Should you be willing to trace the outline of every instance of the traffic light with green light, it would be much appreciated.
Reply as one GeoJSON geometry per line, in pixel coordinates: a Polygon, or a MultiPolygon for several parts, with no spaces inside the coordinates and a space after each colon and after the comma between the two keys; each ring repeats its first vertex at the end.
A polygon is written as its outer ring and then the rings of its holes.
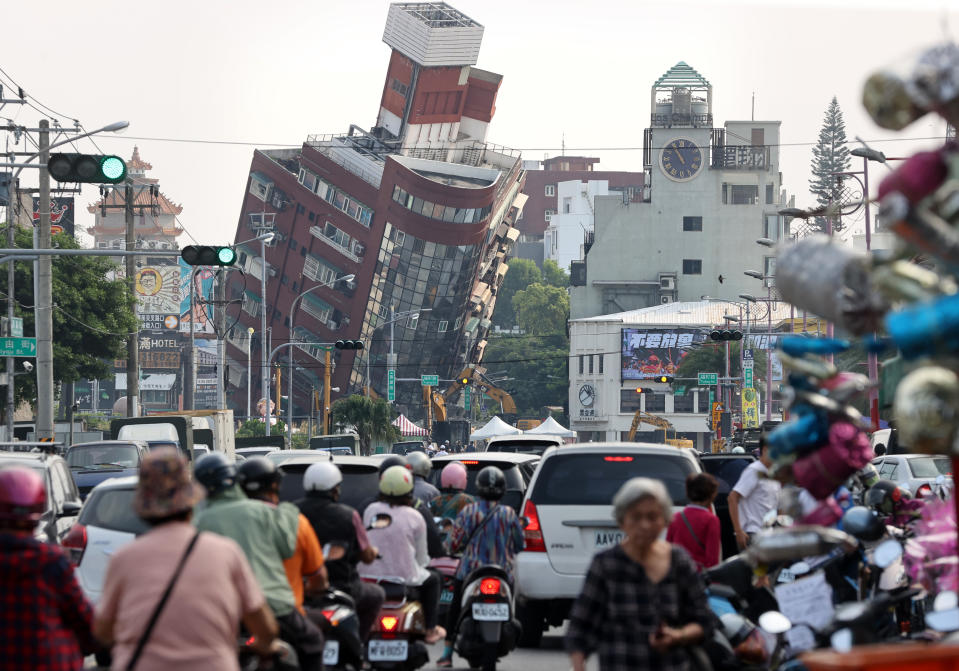
{"type": "Polygon", "coordinates": [[[181,257],[188,265],[195,266],[218,266],[222,267],[234,265],[237,259],[237,255],[235,249],[229,246],[213,246],[191,245],[183,248],[181,253],[181,257]]]}
{"type": "Polygon", "coordinates": [[[127,168],[125,162],[120,157],[113,155],[96,155],[73,153],[55,153],[50,156],[47,166],[50,177],[58,182],[115,184],[123,182],[127,175],[127,168]]]}

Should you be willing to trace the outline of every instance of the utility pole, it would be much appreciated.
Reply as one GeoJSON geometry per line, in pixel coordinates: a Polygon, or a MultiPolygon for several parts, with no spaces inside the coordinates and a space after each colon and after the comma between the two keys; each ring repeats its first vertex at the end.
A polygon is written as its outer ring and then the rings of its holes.
{"type": "MultiPolygon", "coordinates": [[[[37,261],[36,326],[37,348],[37,419],[36,434],[38,440],[55,438],[53,415],[54,395],[52,333],[52,257],[40,255],[37,261]]],[[[49,121],[44,119],[39,122],[39,228],[37,242],[37,249],[49,249],[51,245],[50,200],[50,177],[47,165],[49,158],[49,121]]]]}
{"type": "MultiPolygon", "coordinates": [[[[139,321],[128,339],[127,368],[126,374],[127,390],[126,417],[135,417],[139,415],[138,401],[139,393],[138,347],[139,343],[139,321]]],[[[136,246],[134,215],[134,198],[133,183],[131,179],[127,179],[125,186],[125,246],[128,251],[134,251],[136,246]]],[[[127,280],[131,295],[136,296],[136,259],[133,255],[125,257],[127,280]]]]}
{"type": "Polygon", "coordinates": [[[330,398],[331,376],[331,355],[329,347],[324,349],[324,380],[323,403],[323,425],[321,435],[327,435],[331,433],[330,426],[330,398]]]}
{"type": "Polygon", "coordinates": [[[226,272],[218,269],[216,277],[215,308],[216,325],[215,332],[217,339],[217,407],[221,409],[226,408],[226,379],[227,365],[225,336],[226,328],[226,272]]]}
{"type": "MultiPolygon", "coordinates": [[[[12,441],[14,434],[15,392],[15,359],[8,356],[6,360],[7,386],[6,405],[7,409],[6,424],[6,441],[12,441]]],[[[8,262],[7,299],[7,312],[9,328],[12,328],[15,312],[15,261],[12,257],[8,262]]],[[[7,243],[10,248],[15,247],[15,221],[11,215],[12,211],[13,194],[16,194],[17,203],[19,207],[19,192],[15,184],[10,184],[11,197],[8,201],[7,214],[7,243]]]]}

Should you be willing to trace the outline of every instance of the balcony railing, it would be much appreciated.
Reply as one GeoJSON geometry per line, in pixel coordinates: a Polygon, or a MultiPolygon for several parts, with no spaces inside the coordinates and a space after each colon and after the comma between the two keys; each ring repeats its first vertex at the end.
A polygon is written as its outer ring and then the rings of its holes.
{"type": "Polygon", "coordinates": [[[657,113],[651,113],[651,126],[658,127],[711,127],[713,122],[712,115],[707,113],[701,114],[657,113]]]}
{"type": "Polygon", "coordinates": [[[357,263],[361,262],[359,256],[352,251],[344,247],[325,235],[322,228],[318,226],[311,226],[310,229],[311,234],[316,238],[324,242],[340,253],[344,256],[357,263]]]}
{"type": "Polygon", "coordinates": [[[730,170],[770,170],[770,147],[766,145],[726,145],[724,146],[713,146],[712,151],[712,168],[730,170]]]}

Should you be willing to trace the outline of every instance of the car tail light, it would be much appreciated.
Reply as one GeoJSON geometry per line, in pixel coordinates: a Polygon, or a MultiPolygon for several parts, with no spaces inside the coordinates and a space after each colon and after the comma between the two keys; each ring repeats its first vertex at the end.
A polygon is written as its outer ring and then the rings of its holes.
{"type": "Polygon", "coordinates": [[[381,628],[387,632],[393,632],[396,630],[398,623],[398,618],[394,616],[384,616],[380,618],[381,628]]]}
{"type": "Polygon", "coordinates": [[[87,543],[87,533],[84,525],[76,523],[71,528],[61,542],[62,547],[66,549],[68,557],[73,564],[78,565],[82,559],[87,543]]]}
{"type": "Polygon", "coordinates": [[[483,578],[480,583],[480,593],[484,595],[495,595],[499,594],[501,587],[501,581],[497,578],[483,578]]]}
{"type": "Polygon", "coordinates": [[[532,500],[527,500],[524,509],[523,514],[529,521],[524,529],[525,551],[532,552],[546,552],[546,548],[540,523],[536,507],[532,500]]]}
{"type": "Polygon", "coordinates": [[[917,488],[916,497],[921,497],[927,495],[931,495],[933,492],[932,487],[927,483],[926,483],[917,488]]]}

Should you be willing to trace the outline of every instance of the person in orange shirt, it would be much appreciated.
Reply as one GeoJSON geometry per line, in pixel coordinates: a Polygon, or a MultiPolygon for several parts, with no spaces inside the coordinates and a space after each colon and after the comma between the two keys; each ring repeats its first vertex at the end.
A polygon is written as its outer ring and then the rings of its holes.
{"type": "MultiPolygon", "coordinates": [[[[329,585],[328,577],[319,541],[308,519],[300,513],[297,531],[296,548],[292,556],[284,560],[284,566],[288,580],[294,595],[296,608],[305,615],[306,611],[303,606],[305,594],[313,594],[327,589],[329,585]]],[[[279,485],[283,475],[273,462],[264,457],[254,457],[243,462],[237,469],[237,480],[246,495],[250,498],[274,505],[279,503],[279,485]]]]}

